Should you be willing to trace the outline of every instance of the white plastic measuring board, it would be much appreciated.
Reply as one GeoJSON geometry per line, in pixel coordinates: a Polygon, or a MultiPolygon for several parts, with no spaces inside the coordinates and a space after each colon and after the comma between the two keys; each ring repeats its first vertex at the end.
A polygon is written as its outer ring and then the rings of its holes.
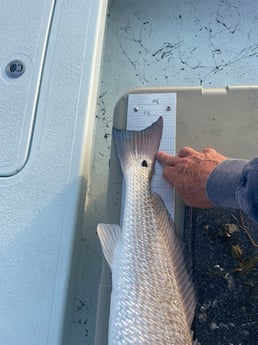
{"type": "MultiPolygon", "coordinates": [[[[163,132],[159,150],[163,150],[171,154],[175,154],[176,136],[176,93],[147,93],[145,94],[129,94],[128,97],[127,125],[127,129],[132,130],[140,130],[149,126],[158,119],[159,115],[163,117],[163,132]]],[[[156,162],[154,174],[152,180],[152,190],[160,195],[165,203],[166,206],[172,217],[174,217],[174,191],[168,183],[162,178],[162,168],[160,164],[156,162]]]]}

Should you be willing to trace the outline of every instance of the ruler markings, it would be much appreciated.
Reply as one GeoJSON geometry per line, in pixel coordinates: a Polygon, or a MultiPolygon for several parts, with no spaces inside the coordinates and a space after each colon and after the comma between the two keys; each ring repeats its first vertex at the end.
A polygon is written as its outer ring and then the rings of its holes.
{"type": "MultiPolygon", "coordinates": [[[[128,99],[127,124],[127,129],[132,130],[140,130],[149,126],[158,119],[159,116],[162,116],[164,125],[163,129],[163,133],[160,145],[160,150],[163,150],[171,154],[175,154],[176,136],[176,93],[147,93],[145,94],[129,94],[128,99]]],[[[166,206],[172,217],[174,217],[174,191],[170,184],[165,181],[162,176],[162,168],[160,164],[156,162],[155,171],[152,180],[152,190],[160,195],[165,203],[166,206]]]]}

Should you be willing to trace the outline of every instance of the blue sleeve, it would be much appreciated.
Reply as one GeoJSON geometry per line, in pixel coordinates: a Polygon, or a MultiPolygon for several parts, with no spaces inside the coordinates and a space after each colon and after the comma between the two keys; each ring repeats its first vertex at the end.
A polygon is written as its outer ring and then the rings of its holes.
{"type": "Polygon", "coordinates": [[[211,173],[207,181],[206,187],[206,191],[208,198],[213,205],[219,207],[227,207],[240,209],[246,213],[249,217],[258,222],[258,156],[250,161],[248,160],[228,159],[219,164],[211,173]]]}

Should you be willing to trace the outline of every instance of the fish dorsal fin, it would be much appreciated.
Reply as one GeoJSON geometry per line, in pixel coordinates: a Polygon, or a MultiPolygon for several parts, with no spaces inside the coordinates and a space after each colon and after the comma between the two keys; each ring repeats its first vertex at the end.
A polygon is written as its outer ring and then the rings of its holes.
{"type": "Polygon", "coordinates": [[[107,224],[100,223],[97,227],[97,233],[100,240],[104,256],[108,263],[111,269],[112,269],[112,267],[113,255],[121,236],[121,228],[119,225],[113,224],[107,224]]]}
{"type": "Polygon", "coordinates": [[[161,197],[158,194],[154,193],[152,195],[152,202],[158,218],[159,220],[159,225],[164,237],[164,238],[168,245],[172,256],[173,266],[175,274],[184,305],[185,312],[188,325],[190,330],[193,319],[195,313],[196,301],[196,294],[194,286],[191,277],[191,273],[187,268],[186,261],[184,255],[184,245],[182,240],[176,232],[172,219],[167,210],[161,197]]]}

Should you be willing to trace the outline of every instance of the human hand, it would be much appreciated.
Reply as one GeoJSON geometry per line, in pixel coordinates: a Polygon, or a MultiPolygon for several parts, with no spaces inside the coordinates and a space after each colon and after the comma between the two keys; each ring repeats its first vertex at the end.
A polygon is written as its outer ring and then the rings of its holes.
{"type": "Polygon", "coordinates": [[[214,168],[223,161],[228,158],[220,154],[215,150],[211,148],[205,148],[200,152],[197,151],[190,147],[183,147],[179,152],[177,156],[173,156],[162,151],[157,152],[157,159],[163,166],[163,176],[176,190],[183,200],[188,206],[200,208],[212,208],[213,206],[208,199],[206,192],[206,184],[208,177],[214,168]]]}

